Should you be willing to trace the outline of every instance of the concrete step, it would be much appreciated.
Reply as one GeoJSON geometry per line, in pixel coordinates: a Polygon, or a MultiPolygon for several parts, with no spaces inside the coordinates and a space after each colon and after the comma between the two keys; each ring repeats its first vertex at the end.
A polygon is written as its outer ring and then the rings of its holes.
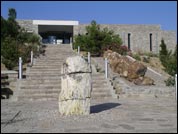
{"type": "Polygon", "coordinates": [[[40,80],[29,80],[31,81],[27,80],[23,80],[21,81],[22,85],[26,85],[33,84],[31,85],[36,84],[61,84],[61,79],[54,79],[52,80],[48,79],[50,80],[46,79],[42,80],[38,79],[40,80]]]}
{"type": "Polygon", "coordinates": [[[58,97],[59,95],[59,93],[52,93],[54,92],[50,93],[48,93],[42,92],[38,93],[28,92],[32,94],[24,94],[24,92],[19,96],[28,97],[58,97]]]}
{"type": "Polygon", "coordinates": [[[101,87],[107,87],[108,86],[106,82],[96,83],[97,82],[93,83],[92,82],[92,87],[96,88],[101,87]]]}
{"type": "Polygon", "coordinates": [[[60,69],[62,66],[62,64],[60,65],[48,64],[50,65],[35,65],[31,68],[37,69],[38,68],[42,68],[40,69],[44,68],[47,69],[45,68],[51,69],[55,68],[53,69],[58,68],[60,69]]]}
{"type": "Polygon", "coordinates": [[[37,63],[32,67],[39,66],[47,66],[51,67],[52,66],[56,66],[57,67],[62,65],[64,63],[37,63]]]}
{"type": "Polygon", "coordinates": [[[42,69],[36,68],[31,68],[30,71],[32,72],[45,71],[61,71],[61,69],[59,68],[52,68],[54,69],[50,68],[40,68],[42,69]]]}
{"type": "Polygon", "coordinates": [[[52,85],[53,84],[49,85],[39,84],[37,85],[22,85],[21,88],[22,90],[29,89],[61,89],[61,85],[60,84],[52,85]]]}
{"type": "Polygon", "coordinates": [[[93,73],[91,77],[94,79],[100,78],[101,79],[105,79],[106,80],[104,76],[102,75],[93,75],[93,73]]]}
{"type": "Polygon", "coordinates": [[[36,60],[36,63],[59,63],[64,62],[64,59],[59,59],[51,60],[43,59],[45,60],[41,59],[40,60],[36,60]]]}
{"type": "Polygon", "coordinates": [[[62,66],[63,65],[59,66],[55,67],[57,66],[43,66],[39,65],[41,66],[36,65],[31,68],[30,67],[30,71],[31,69],[34,70],[43,70],[43,69],[45,70],[48,69],[46,70],[50,69],[48,70],[59,69],[60,70],[62,66]]]}
{"type": "Polygon", "coordinates": [[[109,87],[105,86],[106,87],[102,86],[98,87],[100,86],[97,87],[94,87],[93,85],[92,90],[95,91],[102,91],[100,92],[105,91],[109,91],[110,93],[110,91],[109,87]]]}
{"type": "Polygon", "coordinates": [[[35,76],[28,76],[27,74],[26,79],[29,80],[42,80],[40,81],[47,80],[58,80],[62,78],[59,76],[43,76],[39,75],[35,76]]]}
{"type": "Polygon", "coordinates": [[[19,95],[18,100],[23,101],[57,101],[58,100],[58,96],[48,95],[42,95],[40,96],[20,96],[19,95]]]}
{"type": "Polygon", "coordinates": [[[108,94],[91,94],[91,98],[94,99],[98,99],[101,98],[99,99],[108,98],[112,98],[112,95],[108,94]]]}
{"type": "Polygon", "coordinates": [[[32,76],[33,78],[33,76],[40,77],[48,77],[46,76],[50,77],[52,77],[55,76],[53,77],[60,76],[61,76],[61,73],[60,72],[56,73],[47,73],[43,72],[40,72],[36,73],[29,73],[28,76],[32,76]]]}
{"type": "Polygon", "coordinates": [[[56,89],[48,90],[50,89],[46,90],[48,89],[43,90],[45,89],[36,89],[30,90],[32,89],[27,89],[23,91],[24,92],[20,94],[23,95],[31,95],[29,96],[36,94],[36,95],[41,94],[56,94],[54,95],[58,94],[59,96],[60,90],[61,89],[56,89]]]}
{"type": "Polygon", "coordinates": [[[49,71],[42,71],[44,70],[40,71],[31,71],[31,69],[29,73],[27,73],[25,74],[30,76],[35,75],[60,75],[61,73],[61,71],[60,71],[56,70],[58,71],[55,70],[51,71],[53,70],[49,71]]]}
{"type": "Polygon", "coordinates": [[[45,65],[46,66],[47,65],[52,66],[57,65],[55,66],[62,65],[63,62],[35,62],[37,63],[33,66],[40,65],[45,65]]]}
{"type": "Polygon", "coordinates": [[[49,58],[45,58],[41,59],[43,58],[37,59],[35,60],[38,62],[56,62],[56,61],[60,62],[64,60],[63,57],[59,57],[61,58],[56,58],[52,59],[54,58],[51,58],[47,59],[49,58]]]}

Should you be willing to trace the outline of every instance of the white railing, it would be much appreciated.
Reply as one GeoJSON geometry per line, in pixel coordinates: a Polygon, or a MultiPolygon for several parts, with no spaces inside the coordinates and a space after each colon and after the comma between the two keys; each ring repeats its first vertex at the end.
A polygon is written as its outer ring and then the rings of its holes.
{"type": "Polygon", "coordinates": [[[19,57],[19,79],[22,79],[22,59],[23,58],[19,57]]]}
{"type": "Polygon", "coordinates": [[[107,80],[108,76],[108,62],[106,57],[105,59],[105,77],[107,80]]]}
{"type": "Polygon", "coordinates": [[[80,54],[80,46],[78,46],[78,54],[80,54]]]}
{"type": "Polygon", "coordinates": [[[88,63],[91,64],[91,61],[90,52],[88,52],[88,63]]]}
{"type": "Polygon", "coordinates": [[[175,74],[175,96],[177,102],[177,74],[175,74]]]}
{"type": "Polygon", "coordinates": [[[33,51],[31,51],[31,67],[33,64],[33,51]]]}

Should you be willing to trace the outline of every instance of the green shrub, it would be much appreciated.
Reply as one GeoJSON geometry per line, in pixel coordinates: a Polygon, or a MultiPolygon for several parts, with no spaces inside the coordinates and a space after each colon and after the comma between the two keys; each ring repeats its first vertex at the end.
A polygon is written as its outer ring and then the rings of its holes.
{"type": "Polygon", "coordinates": [[[174,77],[169,77],[168,79],[164,81],[167,87],[168,86],[174,86],[175,85],[175,81],[174,77]]]}
{"type": "Polygon", "coordinates": [[[143,55],[150,57],[159,57],[159,55],[151,52],[147,52],[149,53],[144,53],[143,55]]]}
{"type": "Polygon", "coordinates": [[[100,29],[100,25],[97,24],[96,21],[92,21],[91,24],[92,25],[86,26],[86,32],[88,32],[84,35],[79,35],[74,37],[74,49],[77,49],[78,46],[80,46],[81,51],[87,51],[91,53],[91,55],[94,54],[100,56],[102,56],[104,51],[111,47],[111,46],[115,48],[119,47],[122,43],[122,41],[119,35],[114,35],[114,32],[112,30],[108,30],[108,28],[104,28],[103,30],[100,29]]]}
{"type": "Polygon", "coordinates": [[[159,57],[162,64],[165,68],[165,71],[169,74],[173,76],[177,73],[177,44],[174,52],[172,55],[172,51],[168,51],[165,42],[164,44],[164,40],[162,40],[161,43],[160,48],[161,46],[160,54],[159,52],[159,57]]]}
{"type": "Polygon", "coordinates": [[[11,70],[16,66],[18,65],[18,59],[20,54],[18,50],[18,45],[15,40],[14,40],[9,37],[8,36],[5,40],[4,38],[4,42],[1,43],[1,54],[3,58],[2,59],[2,63],[5,64],[6,68],[11,70]]]}
{"type": "MultiPolygon", "coordinates": [[[[162,39],[160,47],[161,47],[160,53],[159,54],[159,58],[162,64],[165,68],[165,71],[172,76],[174,76],[177,72],[177,44],[174,52],[172,55],[172,51],[168,51],[165,42],[164,44],[164,40],[162,39]]],[[[170,78],[165,81],[165,82],[167,86],[174,85],[175,83],[173,77],[170,77],[170,78]]]]}
{"type": "Polygon", "coordinates": [[[143,56],[142,59],[143,62],[149,63],[150,61],[150,57],[148,56],[143,56]]]}
{"type": "Polygon", "coordinates": [[[141,61],[141,59],[140,55],[136,53],[137,54],[132,54],[132,57],[139,61],[141,61]]]}
{"type": "Polygon", "coordinates": [[[168,52],[166,44],[165,45],[163,38],[161,41],[160,48],[161,46],[161,50],[159,52],[159,58],[163,66],[166,66],[167,64],[168,56],[169,52],[168,52]]]}
{"type": "Polygon", "coordinates": [[[39,52],[38,51],[37,46],[40,46],[40,39],[37,35],[32,33],[32,34],[27,33],[24,29],[19,26],[15,19],[16,17],[16,13],[15,9],[9,9],[9,17],[6,21],[1,15],[1,49],[2,63],[4,63],[8,70],[9,69],[13,69],[16,65],[17,67],[18,63],[19,57],[22,57],[23,63],[24,64],[28,62],[29,62],[30,54],[31,50],[32,51],[34,52],[34,56],[38,55],[39,52]]]}

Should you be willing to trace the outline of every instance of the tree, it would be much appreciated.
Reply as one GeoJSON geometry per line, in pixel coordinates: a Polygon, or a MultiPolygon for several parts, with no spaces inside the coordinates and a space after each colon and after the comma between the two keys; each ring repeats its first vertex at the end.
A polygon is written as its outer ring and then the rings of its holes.
{"type": "Polygon", "coordinates": [[[162,38],[161,43],[160,45],[161,49],[159,52],[159,56],[160,60],[164,67],[165,65],[166,67],[167,62],[166,64],[167,60],[168,54],[171,54],[169,53],[168,52],[165,42],[164,44],[164,40],[162,38]]]}
{"type": "Polygon", "coordinates": [[[165,45],[163,38],[161,41],[161,46],[160,44],[161,49],[159,55],[160,60],[162,64],[165,68],[165,71],[172,76],[168,78],[165,82],[167,86],[171,86],[175,84],[174,76],[177,72],[177,44],[174,52],[173,54],[171,50],[169,51],[167,50],[166,43],[165,45]]]}
{"type": "Polygon", "coordinates": [[[19,57],[22,57],[23,61],[23,64],[27,63],[30,56],[30,53],[33,49],[34,55],[34,56],[38,55],[38,49],[37,49],[40,44],[40,41],[39,36],[33,33],[27,33],[25,29],[21,28],[18,24],[15,19],[17,14],[15,10],[15,9],[10,8],[12,9],[9,9],[9,17],[6,21],[1,15],[1,53],[2,61],[8,69],[12,69],[16,66],[18,65],[18,61],[19,57]]]}
{"type": "Polygon", "coordinates": [[[115,35],[113,31],[108,29],[109,28],[105,28],[102,30],[100,29],[100,25],[96,23],[97,22],[93,20],[89,26],[86,26],[86,34],[84,35],[75,36],[75,38],[74,47],[77,48],[77,46],[80,46],[81,50],[87,51],[92,53],[93,54],[100,56],[101,56],[106,48],[109,48],[107,47],[114,44],[119,47],[122,43],[122,41],[119,35],[115,35]]]}
{"type": "Polygon", "coordinates": [[[10,8],[9,11],[8,16],[10,17],[7,19],[11,20],[15,20],[17,15],[16,10],[14,8],[10,8]]]}

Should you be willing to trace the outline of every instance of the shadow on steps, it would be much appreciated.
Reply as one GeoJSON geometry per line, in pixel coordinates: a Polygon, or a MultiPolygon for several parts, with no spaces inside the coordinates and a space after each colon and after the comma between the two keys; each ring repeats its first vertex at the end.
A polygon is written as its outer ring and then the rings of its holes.
{"type": "Polygon", "coordinates": [[[104,103],[102,104],[98,104],[90,107],[90,113],[92,114],[93,113],[97,113],[107,110],[114,108],[121,105],[120,103],[104,103]]]}

